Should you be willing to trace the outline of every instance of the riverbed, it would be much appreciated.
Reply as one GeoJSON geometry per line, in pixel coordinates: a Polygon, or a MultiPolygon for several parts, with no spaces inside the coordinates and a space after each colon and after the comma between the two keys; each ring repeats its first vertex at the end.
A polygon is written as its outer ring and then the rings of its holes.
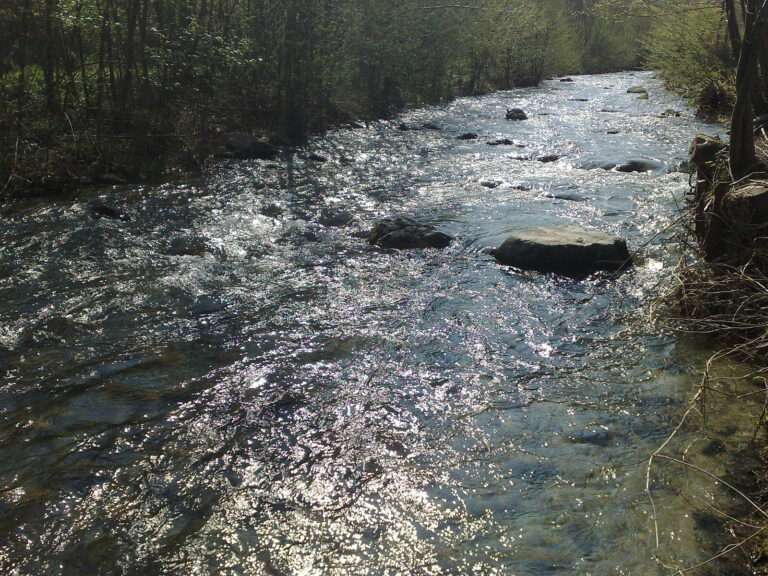
{"type": "MultiPolygon", "coordinates": [[[[648,304],[670,280],[676,259],[673,236],[690,177],[680,170],[695,132],[722,133],[722,127],[703,124],[649,73],[623,73],[545,82],[540,88],[501,92],[407,113],[398,119],[334,130],[281,160],[218,163],[204,179],[153,186],[124,186],[98,190],[76,198],[21,203],[5,215],[0,233],[0,573],[17,575],[152,574],[303,575],[661,575],[703,560],[722,549],[728,523],[705,503],[737,507],[711,480],[664,463],[653,475],[656,523],[645,487],[647,458],[676,427],[697,384],[708,351],[664,334],[649,319],[648,304]],[[488,253],[513,230],[565,222],[626,237],[638,265],[622,275],[599,274],[582,281],[500,267],[488,253]],[[456,239],[446,250],[392,251],[370,246],[361,236],[378,218],[401,214],[430,223],[456,239]],[[627,173],[601,168],[639,158],[654,165],[648,172],[627,173]],[[116,208],[126,219],[94,218],[94,200],[116,208]],[[505,110],[524,108],[527,121],[505,121],[505,110]],[[626,92],[634,84],[647,87],[648,100],[626,92]]],[[[725,402],[706,433],[684,427],[676,441],[697,464],[724,473],[729,449],[746,443],[754,429],[741,410],[725,402]]],[[[735,562],[727,574],[748,574],[735,562]]]]}

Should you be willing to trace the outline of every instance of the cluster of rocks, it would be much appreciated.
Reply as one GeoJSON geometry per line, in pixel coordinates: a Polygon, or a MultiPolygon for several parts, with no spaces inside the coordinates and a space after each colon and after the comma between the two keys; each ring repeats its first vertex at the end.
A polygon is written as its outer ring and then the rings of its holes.
{"type": "MultiPolygon", "coordinates": [[[[632,261],[626,242],[618,237],[569,225],[545,227],[522,231],[511,235],[496,249],[490,252],[499,263],[521,269],[581,277],[600,271],[618,272],[630,266],[632,261]]],[[[384,219],[375,225],[368,238],[370,244],[392,249],[440,249],[448,247],[454,239],[430,224],[403,217],[384,219]]]]}
{"type": "MultiPolygon", "coordinates": [[[[580,277],[599,271],[619,272],[633,263],[625,240],[614,236],[569,225],[522,230],[507,237],[501,245],[490,252],[500,264],[522,269],[580,277]]],[[[405,250],[424,249],[445,249],[455,240],[431,224],[406,217],[392,217],[377,222],[367,237],[369,244],[388,249],[405,250]]],[[[283,149],[261,138],[242,133],[225,134],[216,156],[237,159],[274,159],[281,155],[283,149]]],[[[199,255],[211,252],[212,248],[200,238],[180,238],[170,243],[168,253],[174,255],[199,255]]],[[[622,164],[605,163],[594,167],[622,172],[642,172],[659,170],[659,163],[647,160],[632,160],[622,164]]],[[[104,204],[94,203],[89,207],[93,217],[127,221],[127,215],[104,204]]],[[[440,130],[440,126],[430,123],[415,126],[402,123],[397,126],[400,131],[440,130]]],[[[506,110],[505,118],[509,121],[523,121],[528,119],[526,112],[518,107],[506,110]]],[[[487,142],[491,146],[523,146],[506,137],[487,142]]],[[[328,215],[328,224],[343,225],[351,218],[344,214],[344,218],[328,215]]],[[[534,158],[543,163],[555,162],[560,159],[560,155],[550,154],[534,158]]],[[[457,136],[458,140],[471,141],[479,139],[478,134],[469,132],[457,136]]],[[[328,160],[316,153],[305,156],[306,161],[321,163],[328,160]]],[[[629,89],[628,93],[648,96],[645,88],[637,86],[629,89]]],[[[502,183],[495,181],[480,181],[482,186],[493,189],[502,183]]],[[[661,115],[670,117],[680,115],[675,110],[668,110],[661,115]]],[[[561,78],[560,82],[573,82],[572,78],[561,78]]]]}

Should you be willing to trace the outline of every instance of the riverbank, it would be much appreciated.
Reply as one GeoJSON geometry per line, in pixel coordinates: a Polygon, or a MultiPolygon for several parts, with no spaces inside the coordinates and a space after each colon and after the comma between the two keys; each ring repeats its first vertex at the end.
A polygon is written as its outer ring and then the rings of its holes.
{"type": "MultiPolygon", "coordinates": [[[[15,152],[7,150],[0,163],[0,200],[36,197],[70,196],[78,190],[114,185],[154,184],[175,179],[197,177],[211,171],[215,163],[224,160],[272,160],[302,151],[307,142],[331,130],[340,128],[365,129],[368,124],[397,117],[412,107],[417,108],[449,102],[467,95],[457,91],[444,98],[428,99],[409,105],[399,100],[386,104],[386,112],[365,113],[361,110],[326,110],[313,112],[315,118],[298,140],[292,141],[283,134],[287,131],[272,119],[266,122],[262,118],[233,116],[220,118],[218,123],[208,120],[203,130],[197,125],[174,125],[169,133],[159,135],[130,133],[96,137],[95,132],[65,133],[42,144],[40,135],[17,142],[15,152]]],[[[485,83],[483,89],[472,87],[472,95],[478,96],[495,91],[495,86],[485,83]]],[[[405,129],[417,130],[423,127],[413,126],[405,129]]]]}
{"type": "Polygon", "coordinates": [[[736,508],[741,511],[732,528],[741,541],[730,545],[730,553],[746,553],[755,574],[767,574],[768,540],[764,534],[766,519],[765,506],[768,501],[768,448],[765,443],[766,411],[754,412],[754,398],[768,394],[768,246],[764,227],[768,219],[768,140],[764,131],[758,127],[756,145],[758,160],[750,176],[734,182],[729,168],[729,148],[726,142],[707,136],[697,136],[692,143],[690,159],[694,177],[685,212],[678,232],[681,249],[680,260],[670,289],[661,299],[666,310],[662,315],[666,323],[679,333],[701,338],[715,350],[703,368],[703,379],[691,405],[697,412],[720,410],[724,401],[743,405],[745,417],[753,421],[754,432],[750,441],[737,448],[738,460],[755,463],[751,466],[735,465],[723,479],[740,491],[736,508]],[[736,363],[741,367],[724,378],[716,374],[717,365],[736,363]],[[740,393],[734,394],[734,386],[741,386],[740,393]]]}

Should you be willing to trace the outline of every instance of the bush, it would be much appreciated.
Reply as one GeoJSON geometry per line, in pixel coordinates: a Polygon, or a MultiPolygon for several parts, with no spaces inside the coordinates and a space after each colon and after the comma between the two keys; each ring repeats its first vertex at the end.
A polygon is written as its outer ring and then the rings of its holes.
{"type": "Polygon", "coordinates": [[[657,13],[650,32],[644,44],[646,66],[656,71],[669,88],[680,93],[707,115],[728,111],[735,99],[735,67],[728,43],[721,7],[717,5],[702,7],[699,2],[696,10],[690,1],[666,6],[657,13]]]}

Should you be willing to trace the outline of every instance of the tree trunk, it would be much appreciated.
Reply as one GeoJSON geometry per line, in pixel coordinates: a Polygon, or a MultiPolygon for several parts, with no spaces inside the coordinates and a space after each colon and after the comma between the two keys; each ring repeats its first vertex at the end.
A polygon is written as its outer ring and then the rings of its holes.
{"type": "Polygon", "coordinates": [[[742,39],[737,16],[734,0],[724,0],[724,7],[727,20],[728,30],[732,55],[735,62],[738,62],[740,54],[742,39]]]}
{"type": "MultiPolygon", "coordinates": [[[[760,71],[759,89],[761,90],[764,97],[768,98],[768,22],[765,21],[766,16],[764,13],[763,20],[759,25],[757,29],[757,36],[756,41],[760,71]]],[[[766,103],[764,108],[758,111],[759,115],[768,113],[768,103],[766,103]]]]}
{"type": "Polygon", "coordinates": [[[45,5],[45,33],[46,41],[44,71],[43,69],[45,88],[46,104],[49,117],[49,123],[56,113],[56,105],[57,99],[55,83],[55,53],[54,24],[55,0],[46,0],[45,5]]]}
{"type": "Polygon", "coordinates": [[[734,179],[739,179],[747,175],[755,164],[756,157],[754,135],[754,125],[753,90],[757,73],[755,42],[756,0],[748,0],[745,28],[737,73],[737,97],[732,119],[731,130],[730,165],[734,179]]]}
{"type": "Polygon", "coordinates": [[[84,47],[82,28],[82,2],[78,1],[76,8],[76,19],[77,23],[75,31],[77,48],[78,52],[83,98],[84,108],[87,110],[89,106],[89,87],[87,77],[86,61],[84,47]]]}
{"type": "Polygon", "coordinates": [[[125,52],[125,69],[122,83],[123,87],[121,96],[123,109],[127,111],[133,99],[133,77],[135,66],[135,41],[136,31],[139,9],[139,0],[131,0],[128,6],[128,11],[125,52]]]}
{"type": "Polygon", "coordinates": [[[26,101],[26,78],[28,37],[29,29],[30,0],[24,0],[22,7],[21,28],[18,56],[18,60],[19,72],[17,88],[17,103],[16,134],[18,139],[23,139],[24,123],[24,109],[26,101]]]}

